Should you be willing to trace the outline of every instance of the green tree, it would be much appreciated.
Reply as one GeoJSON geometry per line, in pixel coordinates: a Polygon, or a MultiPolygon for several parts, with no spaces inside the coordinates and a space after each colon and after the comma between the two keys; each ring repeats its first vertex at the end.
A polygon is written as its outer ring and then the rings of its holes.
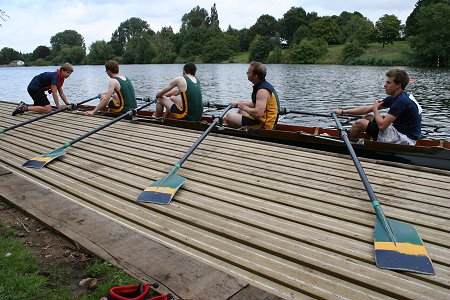
{"type": "Polygon", "coordinates": [[[184,60],[197,61],[198,57],[202,54],[202,48],[205,43],[209,40],[209,35],[208,30],[206,26],[201,26],[199,27],[192,27],[188,29],[184,29],[180,30],[180,38],[183,42],[179,52],[179,56],[184,60]]]}
{"type": "Polygon", "coordinates": [[[55,54],[59,54],[57,53],[63,49],[61,48],[68,47],[73,47],[77,46],[81,47],[86,51],[85,41],[84,40],[83,36],[76,31],[74,30],[66,30],[62,32],[60,32],[51,37],[50,42],[50,43],[55,54]]]}
{"type": "Polygon", "coordinates": [[[417,14],[417,32],[415,36],[411,38],[410,43],[412,49],[415,57],[419,64],[430,66],[449,66],[450,44],[450,4],[439,3],[422,7],[417,14]]]}
{"type": "Polygon", "coordinates": [[[171,27],[163,27],[153,38],[154,43],[153,43],[155,50],[155,56],[152,61],[152,63],[158,63],[165,64],[174,62],[176,57],[175,46],[175,41],[174,43],[175,35],[171,27]]]}
{"type": "Polygon", "coordinates": [[[418,23],[417,16],[419,9],[423,7],[428,6],[439,3],[450,4],[450,0],[418,0],[413,11],[412,12],[408,17],[406,21],[405,29],[404,31],[406,36],[409,37],[416,35],[418,32],[418,23]]]}
{"type": "Polygon", "coordinates": [[[228,29],[227,30],[224,34],[223,36],[226,42],[228,47],[232,52],[236,52],[240,51],[240,37],[239,30],[235,29],[234,29],[229,25],[228,29]]]}
{"type": "Polygon", "coordinates": [[[400,38],[401,23],[399,19],[394,15],[389,15],[385,14],[384,16],[380,17],[375,26],[377,33],[377,39],[379,43],[382,43],[384,49],[385,44],[393,44],[394,41],[400,38]]]}
{"type": "Polygon", "coordinates": [[[277,20],[272,16],[265,14],[258,18],[255,24],[249,28],[248,35],[249,33],[249,40],[252,41],[257,35],[267,37],[273,37],[277,34],[279,33],[279,25],[277,20]]]}
{"type": "Polygon", "coordinates": [[[291,7],[283,16],[283,18],[279,20],[280,31],[280,35],[283,39],[287,40],[288,44],[292,44],[294,35],[297,30],[300,26],[307,26],[308,24],[306,16],[306,13],[304,9],[300,7],[291,7]]]}
{"type": "Polygon", "coordinates": [[[352,13],[345,11],[339,15],[337,21],[339,33],[339,43],[344,44],[348,42],[355,41],[362,45],[366,45],[371,42],[375,41],[375,28],[373,22],[366,18],[360,13],[356,11],[352,13]]]}
{"type": "Polygon", "coordinates": [[[152,59],[156,56],[155,50],[153,46],[153,34],[146,32],[142,33],[133,35],[129,41],[128,41],[126,49],[123,55],[123,62],[129,64],[144,64],[151,63],[152,59]]]}
{"type": "Polygon", "coordinates": [[[249,38],[249,29],[245,28],[244,28],[240,30],[239,31],[239,41],[240,51],[242,51],[244,52],[249,50],[251,41],[249,38]]]}
{"type": "Polygon", "coordinates": [[[249,53],[249,61],[256,61],[265,62],[273,48],[273,46],[270,37],[257,35],[254,39],[250,46],[249,53]]]}
{"type": "Polygon", "coordinates": [[[51,51],[49,47],[41,45],[42,46],[38,46],[33,52],[32,55],[32,59],[34,60],[41,59],[45,59],[50,57],[51,55],[51,51]]]}
{"type": "Polygon", "coordinates": [[[150,29],[150,25],[145,21],[139,18],[133,17],[121,23],[118,28],[113,32],[110,43],[114,51],[114,55],[121,56],[124,52],[127,44],[130,39],[136,34],[141,34],[145,32],[152,34],[155,33],[150,29]]]}
{"type": "Polygon", "coordinates": [[[86,58],[86,60],[87,64],[96,65],[103,65],[106,61],[114,58],[114,52],[112,46],[102,39],[101,41],[96,41],[91,44],[89,48],[89,53],[86,58]]]}
{"type": "Polygon", "coordinates": [[[323,39],[329,44],[339,44],[339,33],[337,21],[338,17],[336,16],[324,16],[326,17],[321,17],[317,20],[312,23],[312,29],[313,37],[317,39],[323,39]]]}
{"type": "Polygon", "coordinates": [[[231,57],[232,52],[228,46],[226,40],[222,37],[217,36],[217,37],[211,39],[203,46],[202,51],[201,58],[204,63],[219,63],[231,57]]]}
{"type": "Polygon", "coordinates": [[[210,18],[206,9],[202,8],[201,9],[198,5],[192,9],[189,13],[183,15],[182,19],[181,20],[182,22],[181,29],[199,28],[201,26],[209,26],[210,18]]]}
{"type": "Polygon", "coordinates": [[[313,39],[305,38],[298,44],[293,46],[290,51],[289,55],[291,62],[295,63],[308,64],[312,64],[316,63],[318,59],[327,53],[328,44],[325,40],[320,38],[318,39],[313,39]]]}
{"type": "Polygon", "coordinates": [[[22,54],[12,48],[6,47],[5,47],[0,50],[0,64],[9,64],[11,61],[16,60],[24,60],[24,58],[22,54]]]}
{"type": "Polygon", "coordinates": [[[347,64],[352,64],[353,61],[364,53],[364,50],[359,43],[355,42],[348,42],[350,43],[346,43],[343,49],[341,56],[342,63],[347,64]]]}
{"type": "Polygon", "coordinates": [[[81,64],[83,63],[86,56],[86,51],[83,47],[79,46],[67,47],[69,46],[63,46],[63,47],[56,57],[55,56],[54,63],[58,65],[59,65],[66,62],[70,62],[72,64],[81,64]]]}
{"type": "Polygon", "coordinates": [[[207,21],[208,25],[212,27],[216,27],[219,28],[219,18],[215,2],[212,8],[211,6],[211,8],[210,17],[207,17],[207,21]]]}

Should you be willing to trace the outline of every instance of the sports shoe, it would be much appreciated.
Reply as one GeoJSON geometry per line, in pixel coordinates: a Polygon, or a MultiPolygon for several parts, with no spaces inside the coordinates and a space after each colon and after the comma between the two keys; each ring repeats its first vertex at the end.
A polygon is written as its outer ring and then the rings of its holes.
{"type": "Polygon", "coordinates": [[[26,104],[22,101],[21,101],[12,113],[12,116],[14,116],[18,114],[23,114],[25,111],[26,104]]]}

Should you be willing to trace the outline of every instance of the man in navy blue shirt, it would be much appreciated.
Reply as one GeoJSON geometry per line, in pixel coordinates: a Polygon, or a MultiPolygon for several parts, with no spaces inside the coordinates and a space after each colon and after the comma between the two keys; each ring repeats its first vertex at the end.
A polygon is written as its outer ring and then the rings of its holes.
{"type": "Polygon", "coordinates": [[[28,87],[28,92],[34,101],[34,105],[28,105],[21,101],[12,114],[14,116],[18,114],[22,114],[26,111],[34,111],[44,113],[48,113],[52,111],[52,108],[45,92],[51,93],[57,109],[61,108],[58,97],[58,93],[67,106],[69,103],[62,88],[65,79],[69,77],[73,71],[72,65],[68,63],[64,63],[60,68],[60,69],[54,72],[45,72],[38,75],[33,78],[28,87]]]}
{"type": "Polygon", "coordinates": [[[345,110],[337,109],[332,110],[339,115],[356,115],[367,114],[361,119],[356,121],[352,126],[350,130],[350,138],[359,138],[364,132],[368,134],[375,140],[383,142],[414,145],[421,135],[422,109],[412,94],[407,93],[404,91],[409,81],[409,77],[405,71],[398,69],[392,69],[386,73],[386,81],[384,86],[387,96],[384,100],[376,100],[373,104],[345,110]],[[380,114],[379,110],[384,108],[389,108],[388,112],[384,117],[380,114]]]}

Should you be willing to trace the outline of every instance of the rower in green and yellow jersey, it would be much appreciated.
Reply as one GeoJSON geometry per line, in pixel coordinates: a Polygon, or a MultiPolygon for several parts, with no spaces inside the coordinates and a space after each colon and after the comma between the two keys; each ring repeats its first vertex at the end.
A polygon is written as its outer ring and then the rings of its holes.
{"type": "Polygon", "coordinates": [[[194,63],[187,63],[183,68],[183,76],[176,77],[165,87],[156,94],[157,102],[155,114],[155,117],[172,118],[193,121],[198,121],[202,119],[203,109],[202,94],[199,80],[195,76],[197,68],[194,63]]]}
{"type": "Polygon", "coordinates": [[[251,101],[232,101],[232,107],[240,109],[236,112],[229,112],[225,118],[225,123],[229,126],[236,127],[247,126],[255,128],[272,129],[276,126],[280,109],[278,96],[273,86],[265,80],[266,74],[266,68],[261,62],[251,62],[247,72],[247,79],[254,84],[251,101]]]}
{"type": "Polygon", "coordinates": [[[119,72],[119,65],[116,61],[110,60],[105,63],[106,73],[110,78],[107,91],[100,94],[100,102],[93,110],[85,112],[85,115],[90,116],[94,115],[97,111],[101,110],[113,113],[125,113],[137,107],[137,105],[134,88],[130,80],[119,72]]]}

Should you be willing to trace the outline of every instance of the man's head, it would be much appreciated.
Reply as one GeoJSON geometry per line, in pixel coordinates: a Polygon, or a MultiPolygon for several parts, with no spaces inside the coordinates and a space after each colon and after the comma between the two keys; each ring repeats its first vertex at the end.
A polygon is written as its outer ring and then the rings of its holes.
{"type": "Polygon", "coordinates": [[[114,74],[118,74],[119,72],[119,65],[116,61],[112,60],[109,60],[105,62],[106,73],[107,72],[109,71],[114,74]]]}
{"type": "Polygon", "coordinates": [[[189,74],[195,76],[196,72],[197,69],[195,64],[191,63],[188,63],[184,65],[183,70],[185,74],[189,74]]]}
{"type": "Polygon", "coordinates": [[[63,78],[68,78],[74,70],[72,65],[70,63],[66,62],[60,68],[61,74],[63,78]]]}
{"type": "Polygon", "coordinates": [[[251,62],[247,71],[248,80],[255,84],[256,83],[260,81],[265,79],[266,75],[266,70],[265,66],[262,63],[254,61],[252,62],[251,62]]]}
{"type": "Polygon", "coordinates": [[[404,70],[396,69],[391,69],[386,73],[386,77],[387,77],[385,85],[384,85],[386,93],[387,94],[394,97],[401,93],[406,87],[409,82],[409,78],[407,74],[404,70]]]}

